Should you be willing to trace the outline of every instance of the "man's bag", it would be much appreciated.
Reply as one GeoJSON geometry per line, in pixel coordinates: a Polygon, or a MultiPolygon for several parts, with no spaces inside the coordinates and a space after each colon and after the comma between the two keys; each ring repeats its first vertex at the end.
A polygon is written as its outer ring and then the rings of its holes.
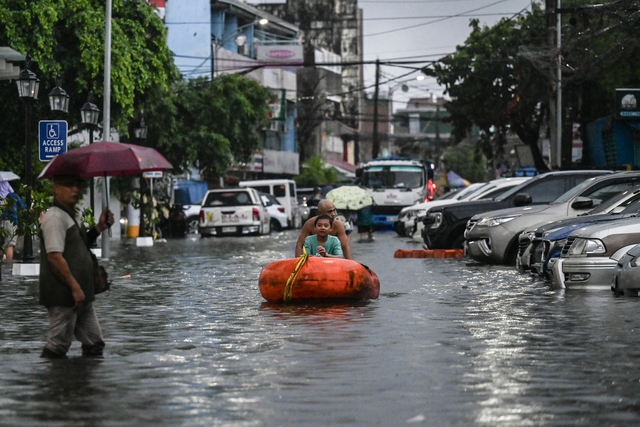
{"type": "Polygon", "coordinates": [[[110,289],[111,281],[108,280],[108,275],[104,267],[100,266],[98,262],[97,258],[92,252],[91,255],[93,264],[94,276],[94,293],[99,294],[105,291],[110,289]]]}

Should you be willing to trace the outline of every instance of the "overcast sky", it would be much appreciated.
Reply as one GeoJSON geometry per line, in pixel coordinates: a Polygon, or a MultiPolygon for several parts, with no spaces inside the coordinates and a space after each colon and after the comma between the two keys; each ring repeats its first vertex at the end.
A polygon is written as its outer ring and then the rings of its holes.
{"type": "MultiPolygon", "coordinates": [[[[456,45],[462,44],[470,33],[469,20],[477,17],[483,24],[491,26],[504,17],[511,17],[531,8],[532,0],[358,0],[359,7],[363,10],[364,26],[364,61],[384,60],[411,61],[425,61],[437,59],[448,53],[454,52],[456,45]]],[[[420,73],[416,71],[400,79],[388,84],[383,83],[391,78],[410,73],[412,69],[382,66],[381,71],[380,87],[381,95],[386,97],[387,91],[395,86],[393,94],[394,107],[398,107],[410,97],[422,97],[434,93],[441,96],[442,91],[433,80],[412,81],[408,82],[409,90],[404,94],[398,81],[415,79],[420,73]]],[[[371,87],[375,84],[375,65],[364,65],[365,87],[371,87]]],[[[281,2],[285,0],[246,0],[251,4],[281,2]]],[[[421,64],[415,64],[414,68],[420,68],[421,64]]],[[[373,92],[371,88],[366,92],[373,92]]]]}
{"type": "MultiPolygon", "coordinates": [[[[358,0],[359,7],[363,10],[364,22],[364,61],[387,60],[433,60],[455,51],[455,46],[464,43],[470,32],[469,23],[470,19],[477,18],[484,24],[491,26],[504,17],[511,17],[526,10],[531,10],[531,0],[358,0]]],[[[386,85],[381,85],[381,90],[387,91],[390,86],[396,86],[392,97],[396,107],[410,96],[426,96],[429,92],[441,95],[442,91],[433,80],[427,79],[420,82],[410,82],[409,92],[403,93],[396,82],[386,85]]],[[[381,70],[381,83],[393,77],[409,73],[411,69],[383,66],[381,70]]],[[[375,84],[375,65],[365,65],[365,87],[375,84]]],[[[417,72],[399,80],[413,79],[421,73],[417,72]]]]}

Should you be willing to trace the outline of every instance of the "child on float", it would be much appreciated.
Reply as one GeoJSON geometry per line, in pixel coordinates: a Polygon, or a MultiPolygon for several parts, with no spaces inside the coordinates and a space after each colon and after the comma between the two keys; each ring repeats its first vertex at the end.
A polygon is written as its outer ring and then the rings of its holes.
{"type": "Polygon", "coordinates": [[[307,253],[311,256],[316,256],[338,258],[344,258],[340,240],[336,237],[329,234],[333,224],[333,218],[327,215],[319,215],[316,219],[314,224],[316,233],[306,237],[304,244],[307,253]]]}

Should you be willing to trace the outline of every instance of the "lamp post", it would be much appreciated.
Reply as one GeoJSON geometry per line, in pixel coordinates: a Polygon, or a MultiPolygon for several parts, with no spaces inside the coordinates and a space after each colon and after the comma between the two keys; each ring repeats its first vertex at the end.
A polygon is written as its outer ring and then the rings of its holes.
{"type": "MultiPolygon", "coordinates": [[[[89,129],[89,145],[93,144],[94,131],[97,127],[100,110],[96,105],[91,102],[93,98],[93,93],[90,92],[86,103],[81,107],[81,122],[89,129]]],[[[92,210],[92,214],[95,215],[95,204],[94,181],[92,177],[90,180],[90,206],[92,210]]]]}
{"type": "MultiPolygon", "coordinates": [[[[139,237],[146,237],[145,225],[144,220],[144,214],[145,210],[144,197],[143,185],[144,179],[142,175],[140,177],[140,228],[139,237]]],[[[141,117],[141,120],[137,124],[137,125],[134,129],[134,135],[137,140],[142,141],[146,139],[147,135],[147,127],[144,121],[144,117],[141,117]]]]}
{"type": "Polygon", "coordinates": [[[68,113],[69,100],[69,96],[64,89],[59,86],[60,75],[56,75],[56,86],[48,95],[50,103],[50,107],[54,114],[68,113]]]}
{"type": "MultiPolygon", "coordinates": [[[[26,194],[26,203],[27,209],[31,209],[32,167],[31,153],[32,149],[31,144],[31,116],[32,104],[37,98],[39,87],[39,80],[35,74],[29,70],[30,58],[28,55],[26,59],[25,69],[21,71],[19,78],[16,82],[19,94],[25,105],[25,172],[26,194]]],[[[23,262],[33,262],[33,252],[31,231],[27,229],[24,238],[23,262]]]]}

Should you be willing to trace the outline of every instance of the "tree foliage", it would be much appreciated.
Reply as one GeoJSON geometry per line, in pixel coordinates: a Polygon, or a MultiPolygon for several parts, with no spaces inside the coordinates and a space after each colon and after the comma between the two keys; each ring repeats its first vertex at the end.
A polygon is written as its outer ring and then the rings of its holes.
{"type": "Polygon", "coordinates": [[[506,142],[508,133],[513,132],[530,147],[537,167],[541,169],[546,169],[537,144],[545,111],[545,104],[552,91],[548,76],[544,71],[533,66],[522,52],[544,49],[548,46],[547,32],[544,12],[534,3],[531,11],[512,19],[503,19],[493,27],[480,27],[478,19],[470,22],[471,32],[464,45],[458,47],[455,53],[424,69],[425,74],[435,77],[452,99],[445,105],[451,116],[455,136],[458,141],[462,140],[475,125],[480,129],[480,139],[484,153],[490,160],[499,155],[506,142]]]}
{"type": "Polygon", "coordinates": [[[468,141],[464,141],[448,148],[445,152],[443,158],[447,171],[454,171],[458,174],[471,182],[482,182],[492,177],[487,177],[486,160],[485,156],[468,141]]]}
{"type": "MultiPolygon", "coordinates": [[[[31,68],[41,80],[39,98],[33,105],[33,122],[53,118],[48,106],[47,94],[56,84],[56,75],[61,74],[60,86],[70,95],[69,115],[65,117],[71,130],[80,125],[80,111],[91,89],[95,94],[94,103],[101,107],[104,77],[105,2],[96,0],[0,0],[0,44],[32,56],[31,68]]],[[[179,75],[167,45],[167,32],[161,20],[146,2],[139,0],[114,0],[112,13],[111,110],[111,126],[126,132],[128,124],[149,94],[169,92],[172,82],[178,79],[179,75]]],[[[0,82],[0,93],[4,101],[0,107],[0,138],[11,145],[3,159],[12,170],[22,171],[24,147],[24,108],[18,99],[14,82],[0,82]]],[[[34,149],[37,135],[34,131],[32,135],[34,149]]],[[[34,168],[34,174],[40,170],[39,165],[34,168]]]]}
{"type": "Polygon", "coordinates": [[[326,168],[321,156],[315,155],[310,158],[302,167],[302,173],[295,178],[297,185],[301,187],[310,186],[321,186],[336,183],[338,179],[336,171],[332,168],[326,168]]]}
{"type": "Polygon", "coordinates": [[[149,120],[149,139],[156,141],[157,147],[175,167],[182,169],[194,165],[206,179],[211,181],[224,174],[233,162],[247,162],[253,153],[262,146],[261,129],[269,124],[269,111],[268,102],[273,96],[273,92],[251,79],[238,75],[223,75],[212,82],[204,78],[175,83],[173,96],[150,98],[145,111],[145,116],[154,117],[149,120]]]}

